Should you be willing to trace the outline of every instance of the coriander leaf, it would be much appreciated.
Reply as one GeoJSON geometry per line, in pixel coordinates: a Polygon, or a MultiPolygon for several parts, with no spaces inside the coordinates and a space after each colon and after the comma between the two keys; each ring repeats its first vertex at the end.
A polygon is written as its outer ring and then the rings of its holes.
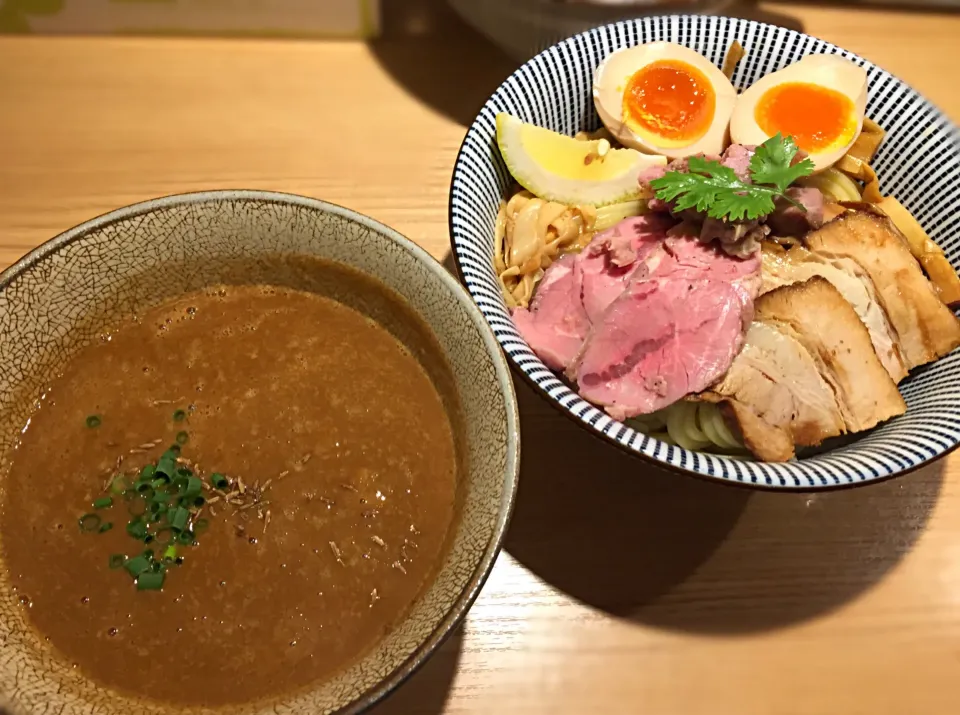
{"type": "Polygon", "coordinates": [[[779,133],[759,145],[751,158],[749,166],[752,180],[756,184],[772,185],[782,194],[795,180],[813,173],[814,164],[808,157],[796,163],[792,163],[799,150],[796,143],[792,137],[784,137],[779,133]]]}
{"type": "Polygon", "coordinates": [[[759,218],[773,212],[775,208],[773,194],[769,189],[754,186],[748,191],[727,193],[717,198],[707,213],[709,217],[730,222],[740,221],[745,218],[752,220],[759,218]]]}
{"type": "Polygon", "coordinates": [[[651,181],[656,197],[671,204],[674,211],[693,209],[719,220],[735,221],[743,218],[756,219],[774,210],[773,197],[778,192],[768,187],[754,185],[743,182],[731,168],[723,166],[719,162],[698,157],[690,157],[688,164],[690,173],[678,172],[667,172],[662,178],[651,181]]]}

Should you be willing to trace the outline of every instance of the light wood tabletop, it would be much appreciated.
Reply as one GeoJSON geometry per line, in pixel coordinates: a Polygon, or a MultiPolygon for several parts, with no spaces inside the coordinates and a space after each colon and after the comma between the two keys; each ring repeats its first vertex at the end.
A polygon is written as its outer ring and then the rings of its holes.
{"type": "MultiPolygon", "coordinates": [[[[579,430],[520,384],[523,454],[520,494],[505,550],[465,624],[409,683],[375,710],[379,713],[490,713],[702,715],[944,715],[960,713],[960,454],[902,478],[862,489],[810,495],[755,493],[666,474],[617,453],[579,430]]],[[[515,64],[441,8],[425,2],[404,28],[387,26],[386,37],[370,45],[346,42],[168,38],[0,38],[0,265],[73,225],[114,208],[160,195],[214,188],[261,188],[299,193],[352,207],[394,227],[443,259],[448,255],[447,194],[451,168],[467,122],[515,64]]],[[[754,7],[746,13],[805,30],[864,55],[900,76],[960,121],[960,16],[790,4],[754,7]]]]}

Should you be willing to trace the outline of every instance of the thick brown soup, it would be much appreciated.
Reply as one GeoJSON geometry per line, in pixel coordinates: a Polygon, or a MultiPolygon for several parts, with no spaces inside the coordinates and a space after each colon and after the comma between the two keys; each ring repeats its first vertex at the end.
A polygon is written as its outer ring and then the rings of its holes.
{"type": "Polygon", "coordinates": [[[110,331],[101,342],[80,352],[53,382],[25,430],[11,469],[0,521],[5,561],[24,609],[43,637],[81,671],[113,688],[159,700],[214,705],[271,697],[331,675],[370,648],[405,612],[427,584],[439,560],[454,516],[457,458],[449,404],[417,358],[386,328],[336,300],[290,289],[223,286],[162,305],[110,331]],[[165,451],[180,442],[175,471],[162,461],[165,451]],[[113,506],[92,506],[109,495],[113,506]],[[165,483],[163,470],[177,472],[165,483]]]}

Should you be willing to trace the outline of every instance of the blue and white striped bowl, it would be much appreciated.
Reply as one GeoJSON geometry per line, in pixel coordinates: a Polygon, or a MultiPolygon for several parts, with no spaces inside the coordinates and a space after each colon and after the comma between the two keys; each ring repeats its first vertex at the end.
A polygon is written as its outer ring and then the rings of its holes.
{"type": "Polygon", "coordinates": [[[498,151],[495,139],[495,117],[501,110],[567,135],[601,126],[592,102],[591,88],[594,69],[612,50],[663,39],[693,48],[719,66],[730,44],[738,39],[748,52],[731,80],[738,89],[811,53],[837,53],[865,67],[869,78],[868,115],[889,132],[874,163],[884,192],[896,196],[944,249],[955,268],[960,262],[960,140],[957,128],[937,108],[896,77],[852,53],[805,34],[749,20],[700,16],[647,17],[608,25],[574,36],[547,49],[519,68],[491,95],[467,133],[453,171],[449,208],[453,254],[462,279],[516,370],[562,411],[617,446],[669,468],[710,478],[767,488],[802,489],[848,486],[899,475],[947,453],[960,444],[960,350],[916,372],[900,385],[909,412],[845,445],[807,458],[781,464],[751,462],[681,449],[636,432],[578,397],[541,362],[515,330],[493,271],[494,224],[500,203],[513,183],[498,151]]]}

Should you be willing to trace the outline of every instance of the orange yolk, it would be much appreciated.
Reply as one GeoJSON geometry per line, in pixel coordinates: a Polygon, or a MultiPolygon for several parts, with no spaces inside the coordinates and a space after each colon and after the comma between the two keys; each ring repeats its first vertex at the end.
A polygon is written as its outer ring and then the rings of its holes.
{"type": "Polygon", "coordinates": [[[626,85],[623,98],[623,114],[628,123],[646,132],[674,142],[691,142],[701,137],[709,129],[714,117],[716,99],[711,82],[700,70],[685,62],[673,60],[659,60],[645,66],[632,75],[626,85]]]}
{"type": "Polygon", "coordinates": [[[816,84],[801,82],[787,82],[773,87],[765,92],[757,104],[755,111],[755,118],[762,131],[771,136],[779,132],[785,136],[792,136],[801,150],[811,153],[845,145],[852,137],[857,128],[854,119],[855,107],[849,97],[835,90],[816,84]]]}

